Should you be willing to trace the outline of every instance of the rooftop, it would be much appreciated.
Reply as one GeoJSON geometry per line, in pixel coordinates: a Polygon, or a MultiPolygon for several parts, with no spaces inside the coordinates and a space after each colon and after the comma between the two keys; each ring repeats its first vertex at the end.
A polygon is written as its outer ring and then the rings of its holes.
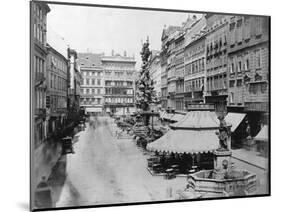
{"type": "Polygon", "coordinates": [[[101,63],[101,57],[105,54],[88,53],[78,53],[78,57],[77,61],[81,68],[86,67],[97,68],[101,68],[102,64],[101,63]]]}

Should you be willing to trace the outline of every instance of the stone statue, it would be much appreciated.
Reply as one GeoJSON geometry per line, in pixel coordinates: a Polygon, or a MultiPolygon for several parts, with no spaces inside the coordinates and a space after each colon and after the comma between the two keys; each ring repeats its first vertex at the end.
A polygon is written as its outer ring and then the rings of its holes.
{"type": "Polygon", "coordinates": [[[228,150],[228,147],[227,142],[230,131],[229,133],[229,129],[226,122],[225,123],[224,116],[222,115],[217,118],[220,120],[219,132],[217,133],[219,140],[220,146],[219,150],[228,150]]]}

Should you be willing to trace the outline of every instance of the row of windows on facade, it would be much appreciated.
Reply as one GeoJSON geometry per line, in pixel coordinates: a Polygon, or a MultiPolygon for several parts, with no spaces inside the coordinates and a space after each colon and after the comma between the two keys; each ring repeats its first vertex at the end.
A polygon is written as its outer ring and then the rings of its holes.
{"type": "Polygon", "coordinates": [[[105,88],[105,94],[110,95],[133,95],[133,89],[128,89],[112,88],[105,88]]]}
{"type": "Polygon", "coordinates": [[[213,51],[221,50],[225,49],[222,47],[226,47],[227,43],[227,38],[226,34],[223,33],[223,34],[218,37],[214,37],[213,39],[208,39],[208,40],[206,44],[206,51],[207,51],[206,53],[207,55],[212,54],[215,52],[213,51]]]}
{"type": "Polygon", "coordinates": [[[133,98],[105,98],[105,102],[108,103],[133,103],[133,98]]]}
{"type": "Polygon", "coordinates": [[[220,55],[219,55],[210,59],[210,58],[206,60],[206,64],[207,68],[210,68],[219,66],[226,65],[227,63],[228,56],[226,54],[222,54],[220,55]]]}
{"type": "Polygon", "coordinates": [[[46,21],[46,16],[41,8],[38,4],[33,4],[34,14],[33,20],[34,20],[33,30],[34,34],[33,32],[34,39],[35,38],[43,45],[45,45],[46,39],[46,26],[45,19],[46,21]]]}
{"type": "MultiPolygon", "coordinates": [[[[268,85],[265,83],[258,83],[256,84],[252,84],[248,85],[246,89],[244,90],[249,92],[249,94],[259,96],[268,92],[268,85]]],[[[231,92],[233,91],[229,92],[229,103],[231,104],[235,103],[242,104],[244,98],[243,94],[242,96],[236,92],[231,92]]],[[[238,81],[237,82],[238,84],[238,81]]]]}
{"type": "Polygon", "coordinates": [[[245,15],[244,19],[240,18],[235,22],[230,23],[229,28],[230,34],[229,32],[229,37],[230,45],[234,45],[236,42],[241,44],[244,39],[246,42],[250,39],[252,35],[257,36],[261,35],[263,32],[263,19],[265,18],[259,17],[246,17],[245,15]],[[252,23],[251,21],[252,19],[252,23]]]}
{"type": "Polygon", "coordinates": [[[191,80],[185,81],[185,92],[198,91],[202,91],[204,83],[204,78],[202,77],[200,78],[199,78],[191,80]]]}
{"type": "Polygon", "coordinates": [[[258,49],[251,53],[246,52],[242,57],[242,55],[238,55],[236,58],[232,57],[229,58],[229,73],[240,72],[243,70],[248,70],[252,68],[256,68],[256,69],[261,67],[261,49],[258,49]]]}
{"type": "Polygon", "coordinates": [[[67,91],[67,79],[60,76],[56,75],[52,73],[50,73],[50,88],[56,89],[60,91],[67,91]]]}
{"type": "Polygon", "coordinates": [[[67,106],[67,97],[63,96],[59,96],[51,95],[50,98],[50,106],[52,110],[59,108],[66,108],[67,106]]]}
{"type": "Polygon", "coordinates": [[[99,77],[102,76],[102,72],[100,71],[82,71],[82,75],[85,76],[95,76],[99,77]]]}
{"type": "Polygon", "coordinates": [[[38,109],[45,109],[45,105],[46,91],[45,93],[44,89],[40,88],[37,88],[35,91],[35,95],[36,99],[35,101],[36,103],[35,108],[38,109]]]}
{"type": "Polygon", "coordinates": [[[185,65],[185,76],[186,76],[197,73],[204,72],[205,66],[205,62],[204,58],[202,58],[185,65]]]}
{"type": "Polygon", "coordinates": [[[105,73],[106,76],[111,76],[113,72],[114,74],[114,76],[120,77],[126,74],[128,76],[132,76],[133,75],[133,71],[125,71],[127,72],[123,71],[116,71],[106,70],[105,73]]]}
{"type": "Polygon", "coordinates": [[[101,89],[89,89],[87,88],[88,89],[83,88],[85,89],[81,88],[80,90],[81,94],[101,94],[101,89]]]}
{"type": "Polygon", "coordinates": [[[133,83],[132,81],[105,81],[105,86],[115,86],[124,87],[122,86],[127,87],[125,86],[130,87],[134,84],[133,83]]]}
{"type": "Polygon", "coordinates": [[[64,72],[62,73],[67,74],[67,66],[66,62],[63,61],[65,60],[62,60],[53,56],[51,56],[51,66],[56,69],[60,72],[64,72]]]}
{"type": "Polygon", "coordinates": [[[176,83],[176,93],[180,93],[184,92],[184,82],[182,81],[180,81],[176,83]]]}
{"type": "Polygon", "coordinates": [[[208,77],[207,80],[207,91],[210,91],[223,89],[227,89],[227,78],[226,74],[222,75],[219,75],[211,77],[208,77]]]}
{"type": "Polygon", "coordinates": [[[83,98],[81,99],[83,104],[101,104],[101,98],[83,98]]]}
{"type": "Polygon", "coordinates": [[[105,66],[109,68],[111,67],[126,68],[133,68],[134,70],[135,65],[132,63],[123,63],[119,62],[115,63],[111,63],[105,62],[107,63],[103,63],[103,66],[105,66]]]}
{"type": "Polygon", "coordinates": [[[85,79],[83,81],[83,85],[96,85],[96,82],[97,82],[97,85],[101,85],[101,79],[97,79],[98,80],[96,81],[96,79],[85,79]]]}
{"type": "Polygon", "coordinates": [[[191,59],[196,56],[201,54],[204,53],[205,49],[205,44],[203,43],[195,47],[190,50],[189,51],[188,47],[184,53],[184,59],[187,60],[191,59]]]}

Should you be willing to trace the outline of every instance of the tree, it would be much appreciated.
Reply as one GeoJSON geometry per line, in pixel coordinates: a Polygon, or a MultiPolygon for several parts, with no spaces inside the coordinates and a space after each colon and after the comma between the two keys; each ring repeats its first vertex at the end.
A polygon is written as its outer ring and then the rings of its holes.
{"type": "Polygon", "coordinates": [[[153,81],[151,78],[150,73],[148,68],[149,60],[151,55],[151,51],[149,49],[149,41],[147,37],[147,42],[143,43],[142,50],[140,53],[142,58],[142,62],[141,69],[139,74],[139,78],[136,84],[137,85],[136,100],[136,104],[137,108],[139,108],[144,112],[146,112],[150,110],[149,105],[152,103],[156,102],[156,97],[154,89],[153,81]]]}

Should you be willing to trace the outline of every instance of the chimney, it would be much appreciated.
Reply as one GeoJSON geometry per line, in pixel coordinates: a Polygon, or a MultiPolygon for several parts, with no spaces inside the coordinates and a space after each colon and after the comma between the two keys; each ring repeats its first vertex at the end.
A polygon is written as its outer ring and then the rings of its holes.
{"type": "Polygon", "coordinates": [[[111,56],[114,56],[114,50],[111,51],[111,56]]]}
{"type": "Polygon", "coordinates": [[[197,19],[196,15],[194,15],[192,16],[193,20],[196,20],[197,19]]]}
{"type": "Polygon", "coordinates": [[[127,52],[125,50],[124,52],[124,57],[128,56],[127,55],[127,52]]]}

